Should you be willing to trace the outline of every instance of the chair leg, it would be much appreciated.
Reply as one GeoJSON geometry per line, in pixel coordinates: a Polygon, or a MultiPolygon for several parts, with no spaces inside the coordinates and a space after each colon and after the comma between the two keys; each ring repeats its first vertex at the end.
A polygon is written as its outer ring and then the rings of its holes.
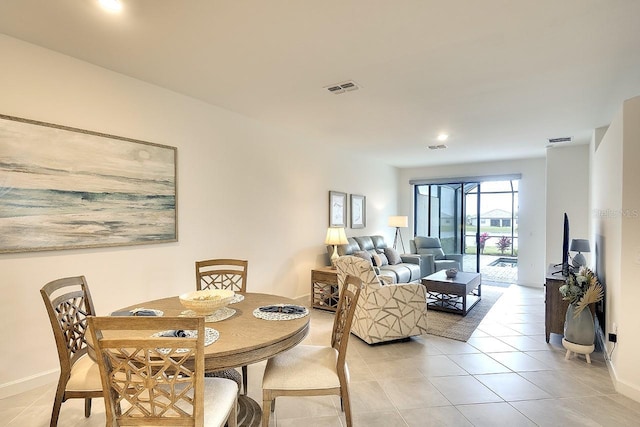
{"type": "Polygon", "coordinates": [[[91,413],[91,406],[92,402],[91,398],[85,398],[85,416],[86,418],[90,417],[91,413]]]}
{"type": "Polygon", "coordinates": [[[57,388],[53,406],[51,419],[50,423],[50,427],[57,427],[57,424],[59,417],[61,406],[64,400],[65,384],[60,381],[57,388]]]}
{"type": "Polygon", "coordinates": [[[262,420],[262,427],[269,427],[270,413],[271,415],[272,410],[271,405],[272,407],[272,399],[266,394],[268,393],[263,393],[263,397],[262,420]]]}
{"type": "Polygon", "coordinates": [[[341,390],[341,400],[343,404],[343,410],[345,414],[346,424],[347,427],[352,427],[352,421],[351,414],[350,401],[349,392],[347,387],[342,387],[341,390]]]}
{"type": "Polygon", "coordinates": [[[238,425],[238,402],[237,397],[234,402],[233,406],[228,417],[227,422],[228,427],[237,427],[238,425]]]}
{"type": "Polygon", "coordinates": [[[242,376],[243,390],[243,394],[246,396],[248,392],[247,386],[248,378],[247,374],[248,370],[246,365],[242,366],[242,376]]]}

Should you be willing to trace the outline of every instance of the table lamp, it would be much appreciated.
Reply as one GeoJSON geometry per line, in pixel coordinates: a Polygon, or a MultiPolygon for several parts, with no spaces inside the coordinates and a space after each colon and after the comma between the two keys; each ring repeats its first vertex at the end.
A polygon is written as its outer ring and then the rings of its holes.
{"type": "Polygon", "coordinates": [[[397,249],[397,242],[399,238],[403,249],[403,253],[406,252],[405,249],[401,234],[399,229],[408,227],[408,216],[390,216],[388,224],[391,227],[395,227],[396,229],[393,247],[395,249],[397,249]]]}
{"type": "Polygon", "coordinates": [[[346,236],[344,228],[340,227],[329,227],[326,234],[325,243],[329,245],[334,245],[333,253],[330,258],[331,260],[331,265],[334,270],[336,268],[335,263],[339,256],[337,252],[337,245],[345,244],[349,243],[346,236]]]}
{"type": "Polygon", "coordinates": [[[573,258],[572,263],[575,268],[579,268],[586,265],[586,260],[584,256],[581,252],[590,252],[590,247],[588,239],[571,239],[570,251],[579,252],[573,258]]]}

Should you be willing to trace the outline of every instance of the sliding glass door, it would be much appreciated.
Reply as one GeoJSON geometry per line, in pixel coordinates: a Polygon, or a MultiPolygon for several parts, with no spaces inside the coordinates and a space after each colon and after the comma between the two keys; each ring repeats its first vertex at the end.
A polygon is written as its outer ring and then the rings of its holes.
{"type": "Polygon", "coordinates": [[[465,243],[464,219],[464,190],[465,184],[461,183],[419,185],[415,186],[415,205],[416,209],[414,217],[415,221],[414,228],[416,236],[435,236],[440,238],[443,250],[447,254],[462,254],[465,243]]]}
{"type": "Polygon", "coordinates": [[[414,235],[439,237],[445,254],[463,254],[463,271],[481,272],[488,280],[512,282],[517,279],[517,260],[518,178],[480,181],[473,180],[441,183],[414,183],[414,207],[414,235]]]}

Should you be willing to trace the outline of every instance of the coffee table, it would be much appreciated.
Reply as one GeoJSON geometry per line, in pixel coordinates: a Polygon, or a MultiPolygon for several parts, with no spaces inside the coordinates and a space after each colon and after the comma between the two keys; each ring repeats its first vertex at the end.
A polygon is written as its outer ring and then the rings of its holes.
{"type": "Polygon", "coordinates": [[[425,287],[427,291],[427,304],[429,309],[437,310],[461,314],[464,316],[481,300],[481,274],[469,272],[458,272],[454,278],[447,278],[444,269],[422,279],[422,283],[425,287]]]}

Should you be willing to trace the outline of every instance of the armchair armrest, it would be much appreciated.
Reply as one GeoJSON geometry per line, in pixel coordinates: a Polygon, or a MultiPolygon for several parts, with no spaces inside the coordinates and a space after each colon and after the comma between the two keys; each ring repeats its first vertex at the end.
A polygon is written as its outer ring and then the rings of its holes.
{"type": "Polygon", "coordinates": [[[420,255],[416,254],[402,254],[400,256],[403,263],[408,263],[420,265],[421,261],[420,255]]]}
{"type": "Polygon", "coordinates": [[[463,255],[461,254],[446,254],[445,257],[445,259],[449,260],[453,260],[458,262],[460,267],[460,269],[462,269],[463,263],[463,255]]]}
{"type": "Polygon", "coordinates": [[[410,300],[402,301],[405,303],[411,303],[413,304],[418,303],[421,307],[423,303],[426,311],[426,288],[420,283],[403,283],[401,284],[388,284],[372,292],[383,298],[375,298],[375,304],[379,307],[385,307],[387,304],[396,306],[398,302],[394,295],[398,296],[398,290],[400,289],[407,290],[409,295],[412,295],[410,300]]]}
{"type": "Polygon", "coordinates": [[[412,256],[419,257],[420,261],[421,275],[422,278],[434,273],[435,271],[435,267],[434,256],[431,254],[413,254],[412,256]]]}

